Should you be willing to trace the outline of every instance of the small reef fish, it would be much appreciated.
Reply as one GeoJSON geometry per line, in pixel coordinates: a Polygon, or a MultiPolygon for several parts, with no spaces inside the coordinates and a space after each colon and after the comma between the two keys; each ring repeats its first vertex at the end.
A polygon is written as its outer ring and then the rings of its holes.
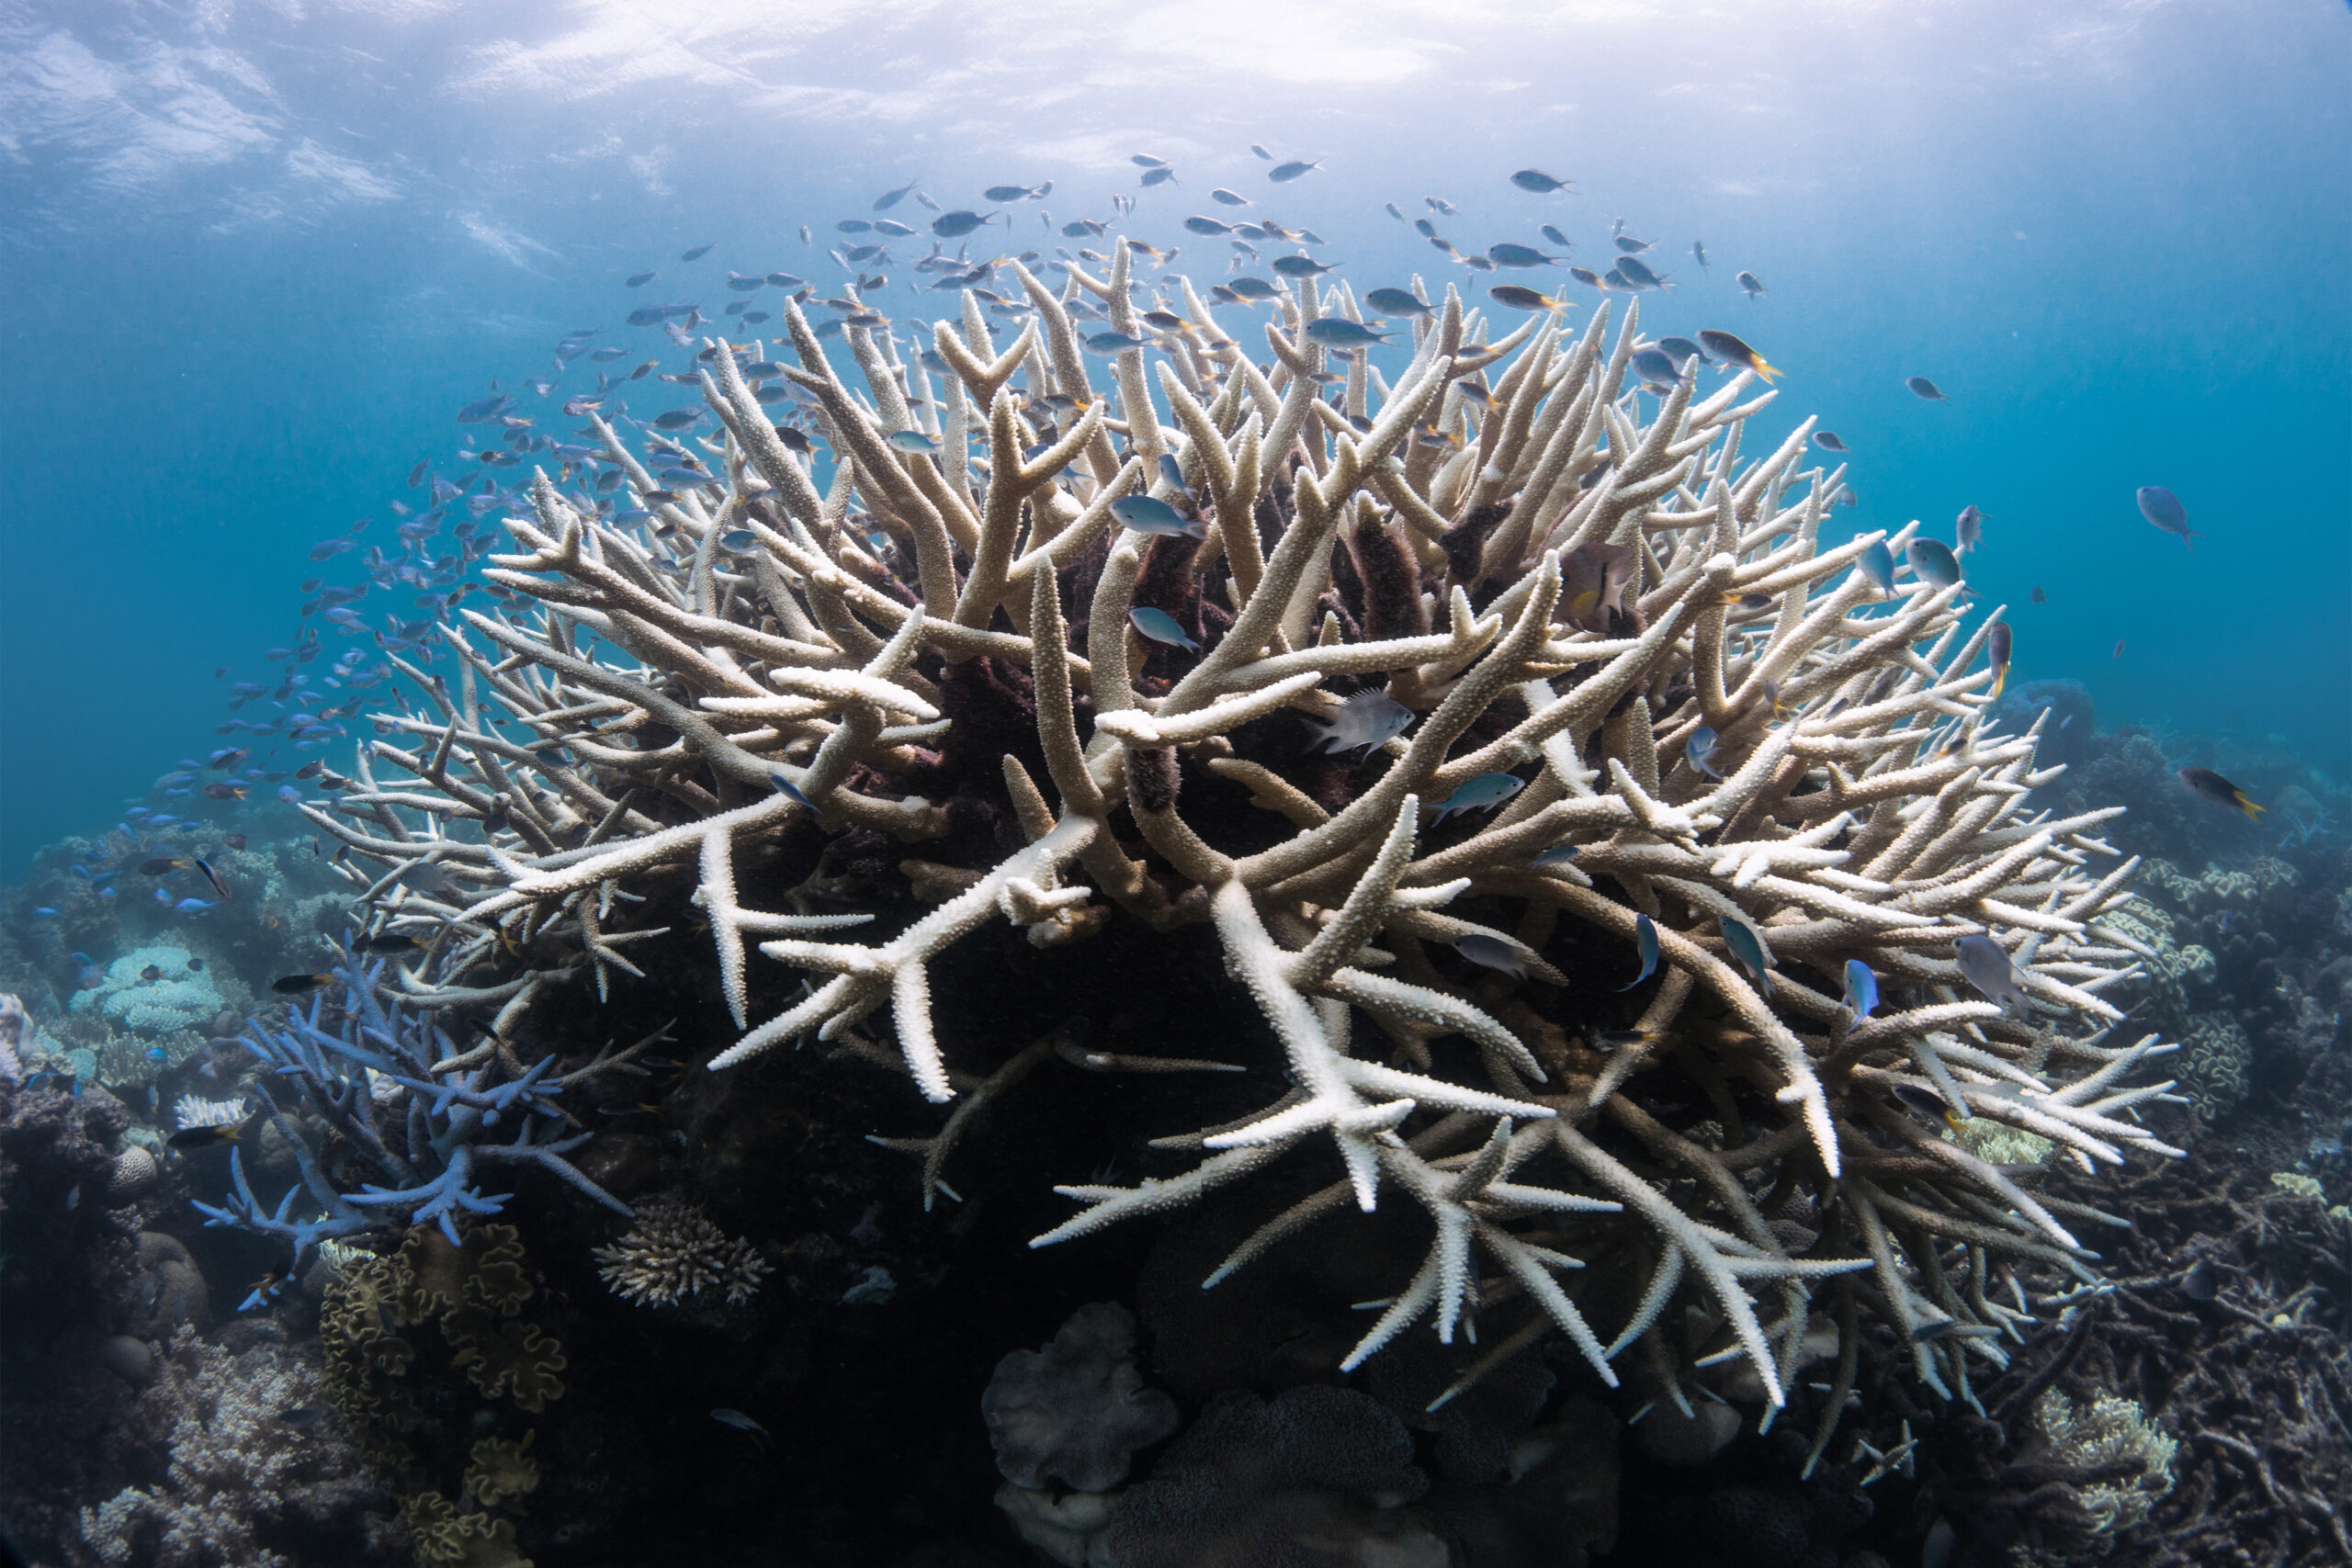
{"type": "Polygon", "coordinates": [[[1486,254],[1488,259],[1499,266],[1517,268],[1532,268],[1544,265],[1559,265],[1565,259],[1547,254],[1527,245],[1506,242],[1490,246],[1486,254]]]}
{"type": "Polygon", "coordinates": [[[1876,976],[1870,967],[1860,959],[1849,959],[1844,966],[1844,1000],[1858,1020],[1868,1017],[1878,1006],[1878,989],[1876,976]]]}
{"type": "Polygon", "coordinates": [[[957,238],[968,235],[991,220],[996,213],[982,215],[968,210],[960,209],[941,214],[931,225],[932,231],[944,238],[957,238]]]}
{"type": "Polygon", "coordinates": [[[1351,351],[1391,341],[1393,334],[1377,333],[1363,325],[1341,317],[1322,317],[1307,324],[1303,334],[1309,341],[1327,348],[1340,351],[1351,351]]]}
{"type": "Polygon", "coordinates": [[[1760,299],[1770,292],[1754,272],[1743,270],[1736,275],[1736,281],[1751,301],[1760,299]]]}
{"type": "Polygon", "coordinates": [[[1510,177],[1510,183],[1521,189],[1533,194],[1548,194],[1573,189],[1570,182],[1561,180],[1544,172],[1530,168],[1515,172],[1510,177]]]}
{"type": "Polygon", "coordinates": [[[680,262],[692,262],[707,254],[713,247],[713,242],[694,245],[680,254],[680,262]]]}
{"type": "Polygon", "coordinates": [[[1624,286],[1636,289],[1663,288],[1671,287],[1668,276],[1656,272],[1632,256],[1628,255],[1621,258],[1612,270],[1624,286]]]}
{"type": "Polygon", "coordinates": [[[1949,400],[1934,382],[1926,377],[1915,376],[1905,378],[1905,387],[1918,397],[1927,400],[1945,401],[1949,400]]]}
{"type": "Polygon", "coordinates": [[[1774,996],[1775,985],[1770,968],[1770,959],[1759,932],[1747,921],[1735,916],[1724,916],[1719,919],[1719,929],[1727,948],[1758,986],[1768,1001],[1774,996]]]}
{"type": "Polygon", "coordinates": [[[1957,516],[1955,526],[1955,548],[1958,553],[1965,553],[1982,546],[1984,516],[1979,508],[1973,503],[1964,507],[1957,516]]]}
{"type": "Polygon", "coordinates": [[[2254,801],[2230,781],[2211,770],[2192,766],[2180,769],[2177,775],[2195,795],[2214,804],[2242,811],[2249,820],[2256,820],[2267,808],[2254,801]]]}
{"type": "Polygon", "coordinates": [[[1538,870],[1553,868],[1567,864],[1578,857],[1581,850],[1576,845],[1560,845],[1543,851],[1534,857],[1531,863],[1532,867],[1538,870]]]}
{"type": "Polygon", "coordinates": [[[2030,592],[2030,602],[2037,605],[2046,604],[2049,596],[2044,589],[2036,584],[2030,592]]]}
{"type": "Polygon", "coordinates": [[[1850,450],[1836,433],[1825,430],[1817,432],[1812,437],[1814,444],[1820,449],[1842,455],[1850,450]]]}
{"type": "Polygon", "coordinates": [[[1725,361],[1750,369],[1770,382],[1782,373],[1776,367],[1770,367],[1755,349],[1735,334],[1716,329],[1702,329],[1698,334],[1698,341],[1708,352],[1725,361]]]}
{"type": "Polygon", "coordinates": [[[1587,1040],[1597,1050],[1606,1053],[1640,1044],[1654,1043],[1664,1038],[1664,1032],[1635,1029],[1597,1030],[1588,1032],[1587,1040]]]}
{"type": "Polygon", "coordinates": [[[1150,607],[1135,607],[1129,613],[1130,623],[1139,635],[1151,641],[1198,652],[1201,646],[1187,634],[1177,621],[1165,611],[1150,607]]]}
{"type": "Polygon", "coordinates": [[[1857,570],[1878,589],[1882,598],[1893,597],[1894,564],[1891,550],[1885,541],[1882,540],[1870,545],[1857,558],[1857,570]]]}
{"type": "Polygon", "coordinates": [[[1915,537],[1906,547],[1906,560],[1915,575],[1921,581],[1939,590],[1961,582],[1961,570],[1956,557],[1949,547],[1937,540],[1925,537],[1915,537]]]}
{"type": "Polygon", "coordinates": [[[1695,240],[1690,246],[1694,258],[1703,270],[1711,270],[1711,265],[1704,251],[1702,243],[1695,240]]]}
{"type": "Polygon", "coordinates": [[[1415,719],[1414,712],[1381,690],[1360,691],[1345,700],[1335,717],[1328,723],[1309,718],[1306,722],[1319,731],[1308,750],[1342,752],[1376,749],[1408,728],[1415,719]]]}
{"type": "Polygon", "coordinates": [[[2210,1258],[2199,1258],[2180,1279],[2177,1287],[2185,1298],[2199,1303],[2210,1303],[2218,1297],[2221,1281],[2220,1271],[2210,1258]]]}
{"type": "Polygon", "coordinates": [[[743,1432],[752,1437],[763,1452],[767,1450],[771,1438],[767,1429],[754,1419],[740,1411],[727,1407],[718,1407],[709,1412],[711,1418],[722,1425],[743,1432]]]}
{"type": "Polygon", "coordinates": [[[942,443],[920,430],[902,430],[892,433],[886,437],[886,443],[895,450],[907,455],[936,454],[942,450],[942,443]]]}
{"type": "Polygon", "coordinates": [[[1290,183],[1321,167],[1319,161],[1293,161],[1281,164],[1267,172],[1268,180],[1274,183],[1290,183]]]}
{"type": "Polygon", "coordinates": [[[352,952],[364,954],[392,954],[422,951],[424,944],[413,936],[402,933],[386,931],[362,937],[353,943],[352,952]]]}
{"type": "Polygon", "coordinates": [[[1488,296],[1508,308],[1524,310],[1542,310],[1555,313],[1566,308],[1569,302],[1557,298],[1546,296],[1533,288],[1517,285],[1503,284],[1489,287],[1488,296]]]}
{"type": "Polygon", "coordinates": [[[1892,1095],[1905,1111],[1925,1121],[1941,1122],[1956,1132],[1961,1120],[1940,1095],[1915,1085],[1899,1083],[1892,1089],[1892,1095]]]}
{"type": "Polygon", "coordinates": [[[1523,979],[1526,972],[1524,953],[1518,946],[1498,937],[1473,931],[1457,937],[1453,944],[1458,953],[1474,964],[1523,979]]]}
{"type": "Polygon", "coordinates": [[[1156,536],[1205,538],[1208,524],[1197,519],[1187,519],[1167,502],[1147,495],[1130,495],[1110,503],[1110,516],[1123,526],[1156,536]]]}
{"type": "Polygon", "coordinates": [[[202,874],[222,900],[231,899],[232,894],[228,886],[216,870],[202,857],[195,857],[192,861],[192,866],[202,874]]]}
{"type": "Polygon", "coordinates": [[[770,776],[777,790],[788,799],[813,813],[818,809],[808,795],[790,779],[781,772],[772,770],[770,776]]]}
{"type": "Polygon", "coordinates": [[[1994,938],[1980,933],[1958,938],[1954,943],[1955,957],[1963,977],[1984,996],[2006,1008],[2013,1007],[2030,1014],[2033,1005],[2021,985],[2009,955],[1994,938]]]}
{"type": "Polygon", "coordinates": [[[1271,265],[1272,270],[1285,276],[1303,279],[1336,270],[1336,265],[1318,264],[1310,256],[1303,254],[1278,257],[1271,265]]]}
{"type": "Polygon", "coordinates": [[[1996,622],[1987,631],[1987,660],[1996,677],[1988,695],[1988,701],[1997,701],[2005,685],[2013,650],[2013,633],[2007,622],[1996,622]]]}
{"type": "Polygon", "coordinates": [[[1636,915],[1634,933],[1640,964],[1639,971],[1631,982],[1618,989],[1621,993],[1634,988],[1648,979],[1657,968],[1660,953],[1660,943],[1657,930],[1651,917],[1644,913],[1636,915]]]}
{"type": "Polygon", "coordinates": [[[1373,290],[1364,297],[1364,304],[1381,316],[1411,318],[1435,316],[1436,308],[1408,290],[1393,288],[1384,288],[1373,290]]]}
{"type": "Polygon", "coordinates": [[[1710,727],[1702,726],[1692,731],[1686,743],[1685,759],[1693,770],[1709,778],[1720,781],[1722,777],[1713,761],[1718,741],[1717,732],[1710,727]]]}
{"type": "Polygon", "coordinates": [[[1243,207],[1250,205],[1249,198],[1224,187],[1212,188],[1209,194],[1212,199],[1221,204],[1237,207],[1243,207]]]}
{"type": "Polygon", "coordinates": [[[631,274],[624,281],[625,287],[635,288],[641,286],[656,277],[659,272],[651,269],[647,269],[631,274]]]}
{"type": "Polygon", "coordinates": [[[2184,505],[2174,492],[2162,485],[2140,486],[2136,492],[2137,505],[2144,518],[2158,529],[2180,537],[2186,547],[2193,551],[2192,539],[2206,536],[2190,529],[2184,505]]]}
{"type": "Polygon", "coordinates": [[[281,977],[272,982],[271,988],[274,993],[283,996],[299,996],[305,995],[334,983],[335,976],[331,974],[318,973],[292,975],[281,977]]]}
{"type": "Polygon", "coordinates": [[[181,858],[157,858],[143,862],[138,868],[139,874],[153,877],[158,877],[181,870],[191,869],[194,863],[191,860],[181,858]]]}
{"type": "Polygon", "coordinates": [[[1477,775],[1467,781],[1444,800],[1429,804],[1438,813],[1437,821],[1455,813],[1486,810],[1500,806],[1524,788],[1524,781],[1511,774],[1501,773],[1487,773],[1477,775]]]}

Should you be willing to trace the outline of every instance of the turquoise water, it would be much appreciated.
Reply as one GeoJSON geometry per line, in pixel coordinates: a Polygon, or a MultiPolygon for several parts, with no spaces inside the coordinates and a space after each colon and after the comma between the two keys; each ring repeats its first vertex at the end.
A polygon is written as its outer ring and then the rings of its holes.
{"type": "MultiPolygon", "coordinates": [[[[2339,476],[2352,333],[2340,279],[2352,245],[2352,12],[2320,5],[1574,8],[1545,21],[1499,10],[1445,20],[1408,8],[1168,7],[1106,25],[1082,8],[947,6],[839,14],[600,6],[142,13],[20,6],[6,20],[0,298],[10,368],[0,400],[17,446],[0,526],[6,585],[0,661],[10,733],[0,864],[105,821],[162,773],[214,747],[228,680],[275,681],[258,650],[292,640],[306,549],[368,516],[384,544],[413,463],[455,469],[459,404],[543,369],[564,333],[595,325],[601,343],[667,347],[619,319],[635,303],[723,300],[726,269],[838,275],[794,230],[867,212],[874,195],[912,178],[951,208],[1001,181],[1057,183],[1045,203],[1016,206],[1020,246],[1063,244],[1034,214],[1108,219],[1148,152],[1179,170],[1114,230],[1187,247],[1172,270],[1218,278],[1224,244],[1179,231],[1219,185],[1323,237],[1354,285],[1497,281],[1451,265],[1381,209],[1453,201],[1441,231],[1467,252],[1555,223],[1596,266],[1620,215],[1679,287],[1641,299],[1651,333],[1731,327],[1789,372],[1767,430],[1815,413],[1852,447],[1857,527],[1950,520],[1972,502],[1990,520],[1970,578],[2018,622],[2018,680],[2070,675],[2091,687],[2101,720],[2278,737],[2339,777],[2352,759],[2352,509],[2339,476]],[[2137,516],[2134,488],[2167,484],[2205,536],[2191,553],[2137,516]],[[1505,178],[1530,164],[1577,182],[1577,196],[1530,197],[1505,178]],[[1272,187],[1250,141],[1324,166],[1272,187]],[[1903,388],[1928,374],[1951,400],[1929,405],[1903,388]],[[1731,282],[1745,267],[1770,289],[1752,303],[1731,282]],[[664,274],[639,292],[619,283],[641,265],[664,274]]],[[[584,357],[560,382],[540,425],[563,438],[554,402],[592,378],[584,357]]],[[[935,314],[895,289],[884,308],[935,314]]],[[[992,226],[972,254],[1012,247],[992,226]]]]}

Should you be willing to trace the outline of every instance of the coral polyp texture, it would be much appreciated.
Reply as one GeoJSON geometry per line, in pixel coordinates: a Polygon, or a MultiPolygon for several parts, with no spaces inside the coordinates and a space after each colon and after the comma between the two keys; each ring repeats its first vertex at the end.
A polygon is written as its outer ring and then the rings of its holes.
{"type": "MultiPolygon", "coordinates": [[[[1810,421],[1765,449],[1743,437],[1774,394],[1743,369],[1712,389],[1630,382],[1638,314],[1496,327],[1449,292],[1396,376],[1319,347],[1314,321],[1361,313],[1346,285],[1280,290],[1257,363],[1181,279],[1181,330],[1141,321],[1123,244],[1099,278],[1075,265],[1058,294],[1024,270],[1010,343],[971,291],[919,357],[850,317],[845,371],[789,305],[790,366],[719,341],[701,354],[714,435],[632,448],[589,414],[627,489],[616,511],[544,474],[490,573],[499,603],[444,625],[455,681],[402,663],[422,701],[381,713],[340,799],[304,810],[362,866],[377,928],[425,944],[381,982],[406,1008],[497,1007],[493,1042],[557,989],[639,984],[641,942],[691,925],[737,1028],[713,1070],[812,1038],[895,1067],[949,1120],[922,1147],[926,1193],[943,1189],[967,1117],[1055,1051],[1104,1072],[1234,1067],[1283,1076],[1259,1111],[1204,1129],[1152,1128],[1173,1174],[1061,1189],[1078,1206],[1039,1246],[1193,1203],[1310,1148],[1331,1179],[1238,1247],[1212,1282],[1342,1205],[1410,1204],[1430,1224],[1348,1366],[1423,1319],[1451,1342],[1474,1313],[1489,1325],[1467,1377],[1555,1327],[1609,1383],[1642,1342],[1678,1401],[1681,1307],[1718,1325],[1698,1352],[1746,1365],[1766,1403],[1781,1404],[1822,1311],[1842,1326],[1838,1382],[1851,1383],[1858,1312],[1894,1326],[1928,1383],[1957,1395],[2030,1307],[2017,1268],[2094,1280],[2086,1210],[1948,1139],[1928,1108],[2036,1134],[2080,1167],[2172,1152],[2126,1111],[2166,1088],[2124,1081],[2161,1044],[2125,1033],[2106,992],[2139,963],[2142,944],[2102,927],[2132,869],[2097,836],[2110,813],[2035,815],[2035,739],[1983,723],[2000,680],[1965,587],[1901,568],[1914,528],[1820,544],[1843,474],[1806,467],[1810,421]],[[949,1058],[933,966],[997,920],[1053,949],[1128,922],[1152,941],[1206,926],[1266,1028],[1201,1060],[1127,1057],[1045,1043],[979,1062],[949,1058]],[[905,845],[899,892],[859,908],[859,877],[813,875],[774,908],[745,901],[738,872],[808,819],[824,835],[905,845]],[[1128,338],[1094,386],[1073,306],[1128,338]],[[1870,967],[1884,999],[1861,1017],[1844,994],[1849,960],[1870,967]],[[1577,1272],[1599,1251],[1620,1289],[1577,1272]]],[[[447,1163],[352,1201],[436,1217],[469,1201],[465,1157],[530,1156],[531,1082],[456,1077],[454,1047],[391,1072],[436,1111],[515,1096],[520,1148],[445,1135],[447,1163]]],[[[372,1057],[301,1022],[271,1051],[288,1069],[372,1057]]]]}

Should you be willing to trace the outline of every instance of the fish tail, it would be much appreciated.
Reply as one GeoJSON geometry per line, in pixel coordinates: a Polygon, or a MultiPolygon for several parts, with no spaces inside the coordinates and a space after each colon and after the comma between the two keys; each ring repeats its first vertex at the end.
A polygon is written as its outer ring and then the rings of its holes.
{"type": "Polygon", "coordinates": [[[2234,802],[2250,820],[2258,820],[2260,815],[2267,808],[2256,803],[2245,795],[2243,791],[2233,791],[2234,802]]]}
{"type": "Polygon", "coordinates": [[[1749,367],[1770,383],[1784,373],[1777,367],[1771,367],[1758,355],[1752,360],[1749,367]]]}

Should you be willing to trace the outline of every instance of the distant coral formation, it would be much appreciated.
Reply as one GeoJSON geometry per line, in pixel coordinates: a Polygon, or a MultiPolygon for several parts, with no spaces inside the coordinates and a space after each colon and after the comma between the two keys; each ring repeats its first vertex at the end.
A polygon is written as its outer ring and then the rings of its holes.
{"type": "Polygon", "coordinates": [[[695,1204],[674,1196],[662,1196],[639,1203],[635,1222],[615,1244],[594,1249],[601,1277],[619,1296],[639,1305],[674,1306],[707,1290],[735,1306],[750,1301],[772,1265],[747,1242],[728,1236],[695,1204]]]}

